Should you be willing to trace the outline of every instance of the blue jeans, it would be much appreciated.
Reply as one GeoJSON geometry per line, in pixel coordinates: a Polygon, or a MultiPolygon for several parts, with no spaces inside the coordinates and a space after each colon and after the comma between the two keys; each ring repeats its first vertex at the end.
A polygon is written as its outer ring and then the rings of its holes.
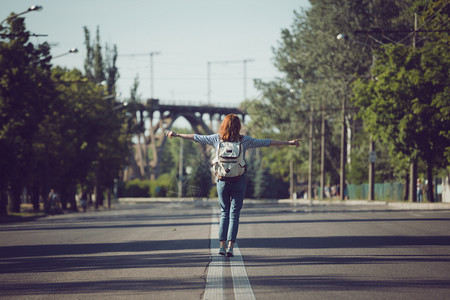
{"type": "Polygon", "coordinates": [[[245,174],[236,182],[223,181],[217,180],[217,190],[221,212],[219,232],[219,239],[222,241],[228,241],[235,242],[238,231],[240,214],[240,211],[242,207],[246,188],[246,183],[245,174]]]}
{"type": "Polygon", "coordinates": [[[423,202],[423,195],[422,190],[417,190],[417,202],[423,202]]]}

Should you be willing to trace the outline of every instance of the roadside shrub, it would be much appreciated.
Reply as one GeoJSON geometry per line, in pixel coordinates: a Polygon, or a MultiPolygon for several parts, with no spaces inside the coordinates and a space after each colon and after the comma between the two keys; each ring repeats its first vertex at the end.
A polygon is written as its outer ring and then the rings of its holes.
{"type": "Polygon", "coordinates": [[[119,183],[118,190],[118,197],[167,197],[177,195],[177,183],[176,178],[172,175],[167,173],[161,175],[155,180],[145,180],[135,179],[131,181],[119,183]]]}
{"type": "Polygon", "coordinates": [[[216,198],[218,197],[217,192],[217,186],[215,185],[213,185],[210,190],[209,193],[209,198],[216,198]]]}
{"type": "Polygon", "coordinates": [[[151,181],[149,180],[142,180],[137,179],[124,183],[123,191],[121,191],[120,196],[123,197],[150,197],[150,193],[149,193],[151,185],[151,181]]]}
{"type": "Polygon", "coordinates": [[[170,174],[166,173],[159,176],[157,180],[155,180],[151,181],[149,192],[152,198],[153,197],[166,197],[168,196],[168,192],[176,189],[176,181],[170,174]]]}

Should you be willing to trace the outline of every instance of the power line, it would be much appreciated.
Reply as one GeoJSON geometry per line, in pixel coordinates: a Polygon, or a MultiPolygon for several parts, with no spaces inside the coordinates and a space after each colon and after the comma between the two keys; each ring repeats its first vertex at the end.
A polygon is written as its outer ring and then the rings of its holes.
{"type": "Polygon", "coordinates": [[[417,32],[415,33],[428,32],[450,32],[450,30],[449,29],[437,30],[389,30],[379,29],[375,29],[373,30],[360,30],[354,31],[355,34],[366,33],[364,34],[377,33],[412,33],[417,32]]]}
{"type": "Polygon", "coordinates": [[[122,54],[118,56],[122,56],[135,57],[150,56],[150,98],[154,98],[154,78],[153,61],[153,57],[154,55],[158,55],[161,53],[159,52],[148,52],[150,53],[145,53],[127,54],[122,54]]]}
{"type": "Polygon", "coordinates": [[[208,61],[207,64],[207,88],[208,104],[211,104],[211,64],[226,64],[243,63],[243,79],[244,87],[243,85],[244,93],[244,100],[246,99],[247,95],[247,63],[252,61],[253,63],[254,59],[244,59],[242,60],[234,60],[214,61],[208,61]]]}

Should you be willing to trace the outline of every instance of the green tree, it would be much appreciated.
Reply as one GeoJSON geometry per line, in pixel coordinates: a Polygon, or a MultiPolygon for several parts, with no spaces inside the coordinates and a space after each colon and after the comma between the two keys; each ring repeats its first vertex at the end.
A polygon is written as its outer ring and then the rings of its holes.
{"type": "MultiPolygon", "coordinates": [[[[309,115],[313,114],[313,162],[318,161],[320,150],[320,121],[325,111],[326,124],[325,167],[330,181],[335,181],[339,173],[339,160],[341,128],[343,123],[341,111],[343,102],[352,97],[352,83],[356,78],[368,76],[372,61],[371,45],[375,43],[385,43],[403,38],[404,33],[396,32],[387,35],[381,30],[365,36],[357,34],[357,30],[367,30],[372,28],[404,30],[408,26],[402,18],[404,10],[408,7],[408,1],[366,0],[359,1],[343,0],[313,0],[310,8],[299,12],[295,12],[293,23],[289,29],[282,29],[281,39],[274,51],[275,56],[274,61],[276,67],[284,76],[270,82],[256,81],[256,86],[261,92],[261,97],[244,104],[251,117],[250,130],[255,133],[282,137],[291,134],[307,138],[309,115]],[[356,43],[345,43],[336,39],[338,33],[343,33],[356,43]]],[[[355,117],[356,108],[347,102],[344,121],[354,137],[360,128],[355,117]]],[[[282,175],[287,174],[288,164],[283,155],[272,155],[272,159],[279,168],[271,168],[272,174],[276,169],[282,175]]],[[[308,172],[309,166],[297,157],[294,164],[302,166],[302,173],[308,172]]],[[[354,151],[367,147],[352,143],[349,155],[354,151]]],[[[313,163],[313,174],[317,179],[320,163],[313,163]]],[[[360,143],[369,143],[367,139],[358,141],[360,143]]],[[[307,153],[308,149],[302,147],[302,153],[307,153]]],[[[367,171],[363,172],[367,177],[367,171]]]]}
{"type": "Polygon", "coordinates": [[[97,28],[95,42],[92,43],[90,37],[90,31],[84,26],[85,40],[87,54],[84,65],[86,77],[92,82],[105,87],[102,94],[104,102],[101,105],[104,113],[98,115],[98,129],[100,133],[97,138],[96,148],[98,152],[98,157],[93,163],[93,173],[91,177],[95,183],[96,199],[96,205],[103,205],[103,195],[102,190],[106,190],[109,197],[114,181],[118,175],[118,171],[123,165],[126,158],[129,145],[127,133],[129,124],[125,125],[125,116],[121,110],[116,108],[116,81],[120,78],[116,64],[118,54],[116,44],[112,49],[106,45],[106,61],[103,60],[102,48],[100,44],[100,31],[98,26],[97,28]]]}
{"type": "Polygon", "coordinates": [[[211,187],[212,176],[211,171],[210,163],[204,159],[200,156],[201,157],[197,157],[197,162],[194,166],[192,172],[189,176],[189,179],[187,183],[187,191],[189,196],[198,197],[208,197],[211,187]]]}
{"type": "Polygon", "coordinates": [[[105,72],[97,30],[97,46],[87,52],[96,54],[92,57],[92,69],[87,68],[87,78],[78,70],[69,70],[51,66],[50,46],[46,43],[35,46],[31,43],[22,18],[14,18],[9,20],[8,26],[1,28],[2,39],[0,43],[0,121],[0,149],[3,156],[0,162],[0,214],[6,214],[8,194],[12,195],[10,210],[16,212],[20,211],[20,196],[25,186],[30,191],[35,209],[39,209],[39,194],[46,198],[46,194],[51,187],[60,192],[64,209],[69,204],[72,209],[76,209],[75,199],[76,185],[81,184],[89,187],[89,182],[94,180],[99,188],[110,189],[123,166],[128,153],[129,137],[126,116],[118,103],[110,97],[105,97],[105,93],[115,93],[115,81],[119,78],[115,62],[117,55],[116,46],[109,52],[105,72]],[[112,83],[106,87],[99,85],[97,79],[102,79],[102,72],[112,83]]]}
{"type": "Polygon", "coordinates": [[[247,167],[246,165],[247,170],[246,177],[246,187],[245,198],[255,198],[255,181],[256,175],[259,171],[259,168],[261,164],[261,161],[256,154],[252,151],[253,152],[247,152],[246,157],[247,167]]]}
{"type": "Polygon", "coordinates": [[[107,89],[108,95],[115,95],[116,93],[116,83],[120,76],[119,75],[118,69],[116,65],[117,63],[118,52],[117,49],[117,45],[113,45],[111,49],[107,44],[105,48],[106,54],[105,70],[107,81],[107,89]]]}
{"type": "Polygon", "coordinates": [[[273,177],[270,173],[269,169],[261,166],[260,167],[254,179],[254,197],[257,199],[272,199],[276,198],[276,196],[274,192],[274,185],[272,184],[268,184],[268,181],[272,183],[269,179],[273,177]]]}
{"type": "Polygon", "coordinates": [[[142,97],[138,92],[140,82],[139,78],[139,74],[136,74],[136,76],[133,82],[133,84],[131,88],[130,89],[130,101],[140,103],[141,101],[141,97],[142,97]]]}
{"type": "Polygon", "coordinates": [[[78,69],[69,70],[54,66],[52,70],[52,76],[57,92],[57,101],[53,107],[51,113],[46,116],[45,121],[40,131],[39,146],[42,159],[42,167],[48,175],[48,184],[44,184],[48,190],[49,185],[61,193],[61,199],[64,210],[70,203],[70,209],[76,210],[76,204],[74,199],[76,183],[86,183],[86,177],[90,171],[92,162],[97,156],[96,141],[98,134],[98,116],[101,112],[98,109],[103,101],[102,96],[102,88],[87,80],[78,69]]]}
{"type": "Polygon", "coordinates": [[[115,96],[116,88],[116,83],[119,77],[119,73],[116,64],[118,55],[117,46],[115,45],[111,48],[107,43],[105,46],[105,52],[103,55],[100,40],[100,30],[97,26],[95,41],[91,42],[91,35],[88,28],[84,27],[86,51],[86,56],[84,66],[86,76],[89,80],[98,84],[106,85],[106,95],[110,95],[115,96]],[[102,57],[105,56],[106,60],[102,57]]]}
{"type": "MultiPolygon", "coordinates": [[[[432,183],[433,167],[444,168],[449,165],[450,161],[444,154],[450,150],[450,101],[450,83],[448,71],[450,67],[450,59],[448,42],[438,42],[427,43],[416,50],[402,45],[388,45],[383,47],[384,51],[377,54],[377,62],[372,75],[377,79],[368,81],[360,80],[355,87],[355,104],[362,108],[361,112],[370,132],[375,136],[390,144],[394,153],[401,153],[414,159],[419,158],[426,162],[428,166],[427,171],[428,182],[432,183]]],[[[433,194],[429,193],[428,198],[433,202],[433,194]]]]}
{"type": "MultiPolygon", "coordinates": [[[[353,32],[355,28],[362,26],[368,13],[363,10],[367,7],[367,0],[356,4],[352,1],[311,1],[311,9],[295,12],[294,20],[290,29],[283,29],[278,47],[274,48],[275,60],[275,65],[282,74],[282,78],[269,82],[255,81],[256,86],[262,93],[262,97],[244,104],[251,117],[250,130],[258,135],[283,139],[288,139],[296,137],[308,138],[309,118],[311,109],[319,112],[325,108],[328,116],[327,133],[327,149],[340,149],[333,141],[339,142],[339,138],[333,138],[332,134],[339,131],[328,128],[337,124],[335,112],[340,110],[341,103],[349,92],[349,81],[355,72],[364,73],[368,68],[370,63],[368,58],[370,54],[366,49],[359,47],[357,56],[349,57],[342,52],[343,46],[337,42],[336,35],[340,32],[353,32]]],[[[279,168],[270,168],[279,171],[286,181],[289,168],[289,163],[282,154],[283,150],[278,150],[280,154],[272,156],[279,168]]],[[[333,168],[340,165],[332,162],[340,156],[327,155],[327,164],[330,174],[339,173],[333,168]]],[[[321,114],[314,113],[314,140],[318,141],[320,137],[319,122],[321,114]]],[[[296,165],[301,165],[305,174],[309,166],[300,157],[299,153],[293,156],[296,165]]],[[[320,143],[314,142],[313,147],[314,161],[318,159],[317,153],[320,153],[320,143]]],[[[300,153],[308,153],[307,143],[303,143],[300,153]]],[[[320,164],[314,164],[314,174],[318,174],[320,164]]],[[[337,152],[327,151],[328,154],[337,152]]]]}
{"type": "Polygon", "coordinates": [[[259,199],[272,199],[289,198],[289,187],[280,177],[272,175],[269,168],[265,167],[263,163],[256,173],[254,180],[254,198],[259,199]]]}
{"type": "Polygon", "coordinates": [[[84,66],[86,77],[90,80],[99,84],[106,80],[103,60],[103,56],[101,51],[100,38],[99,28],[97,25],[96,37],[95,42],[92,44],[90,31],[87,27],[83,27],[85,35],[86,55],[84,66]]]}
{"type": "MultiPolygon", "coordinates": [[[[392,182],[401,180],[406,175],[405,170],[407,169],[407,165],[398,157],[393,157],[389,150],[389,144],[384,143],[379,139],[375,141],[376,157],[375,182],[381,183],[387,181],[392,182]]],[[[350,157],[351,163],[348,165],[347,174],[348,181],[354,184],[362,184],[368,182],[369,150],[369,146],[366,142],[367,138],[367,132],[362,131],[357,133],[353,139],[353,143],[360,146],[353,147],[350,157]]]]}
{"type": "Polygon", "coordinates": [[[32,176],[32,172],[37,170],[35,145],[37,134],[44,118],[49,113],[55,99],[54,85],[50,78],[51,72],[49,45],[45,43],[35,46],[29,40],[30,33],[26,30],[23,18],[8,19],[8,25],[0,30],[5,38],[0,41],[0,146],[2,157],[0,164],[0,194],[1,200],[0,213],[5,215],[6,190],[10,188],[12,195],[10,210],[14,212],[20,212],[20,196],[25,185],[36,179],[40,175],[32,176]]]}
{"type": "MultiPolygon", "coordinates": [[[[377,62],[372,74],[374,81],[360,79],[355,86],[355,104],[362,109],[361,115],[365,120],[368,130],[388,145],[395,170],[405,167],[406,161],[417,162],[420,167],[423,161],[427,166],[426,170],[428,182],[432,182],[433,168],[442,169],[449,165],[450,158],[448,116],[449,99],[448,92],[448,16],[449,12],[448,1],[442,0],[433,1],[417,0],[406,0],[399,2],[401,9],[398,17],[393,20],[394,24],[410,32],[406,37],[390,40],[398,43],[385,44],[376,54],[377,62]],[[421,33],[413,34],[415,14],[421,33]]],[[[432,189],[428,189],[428,200],[433,201],[432,189]]],[[[406,173],[405,177],[408,181],[408,173],[403,171],[397,173],[406,173]]]]}

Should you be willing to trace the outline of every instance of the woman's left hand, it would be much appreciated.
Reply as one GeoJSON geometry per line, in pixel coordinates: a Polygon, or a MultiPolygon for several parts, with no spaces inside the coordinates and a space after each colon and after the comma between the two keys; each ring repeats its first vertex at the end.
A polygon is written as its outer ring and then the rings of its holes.
{"type": "Polygon", "coordinates": [[[294,146],[299,147],[299,145],[302,140],[303,139],[298,138],[300,139],[296,139],[289,141],[290,146],[291,145],[296,145],[294,146]]]}
{"type": "Polygon", "coordinates": [[[170,137],[168,138],[177,137],[178,135],[177,133],[173,131],[165,130],[164,132],[166,136],[170,137]]]}

